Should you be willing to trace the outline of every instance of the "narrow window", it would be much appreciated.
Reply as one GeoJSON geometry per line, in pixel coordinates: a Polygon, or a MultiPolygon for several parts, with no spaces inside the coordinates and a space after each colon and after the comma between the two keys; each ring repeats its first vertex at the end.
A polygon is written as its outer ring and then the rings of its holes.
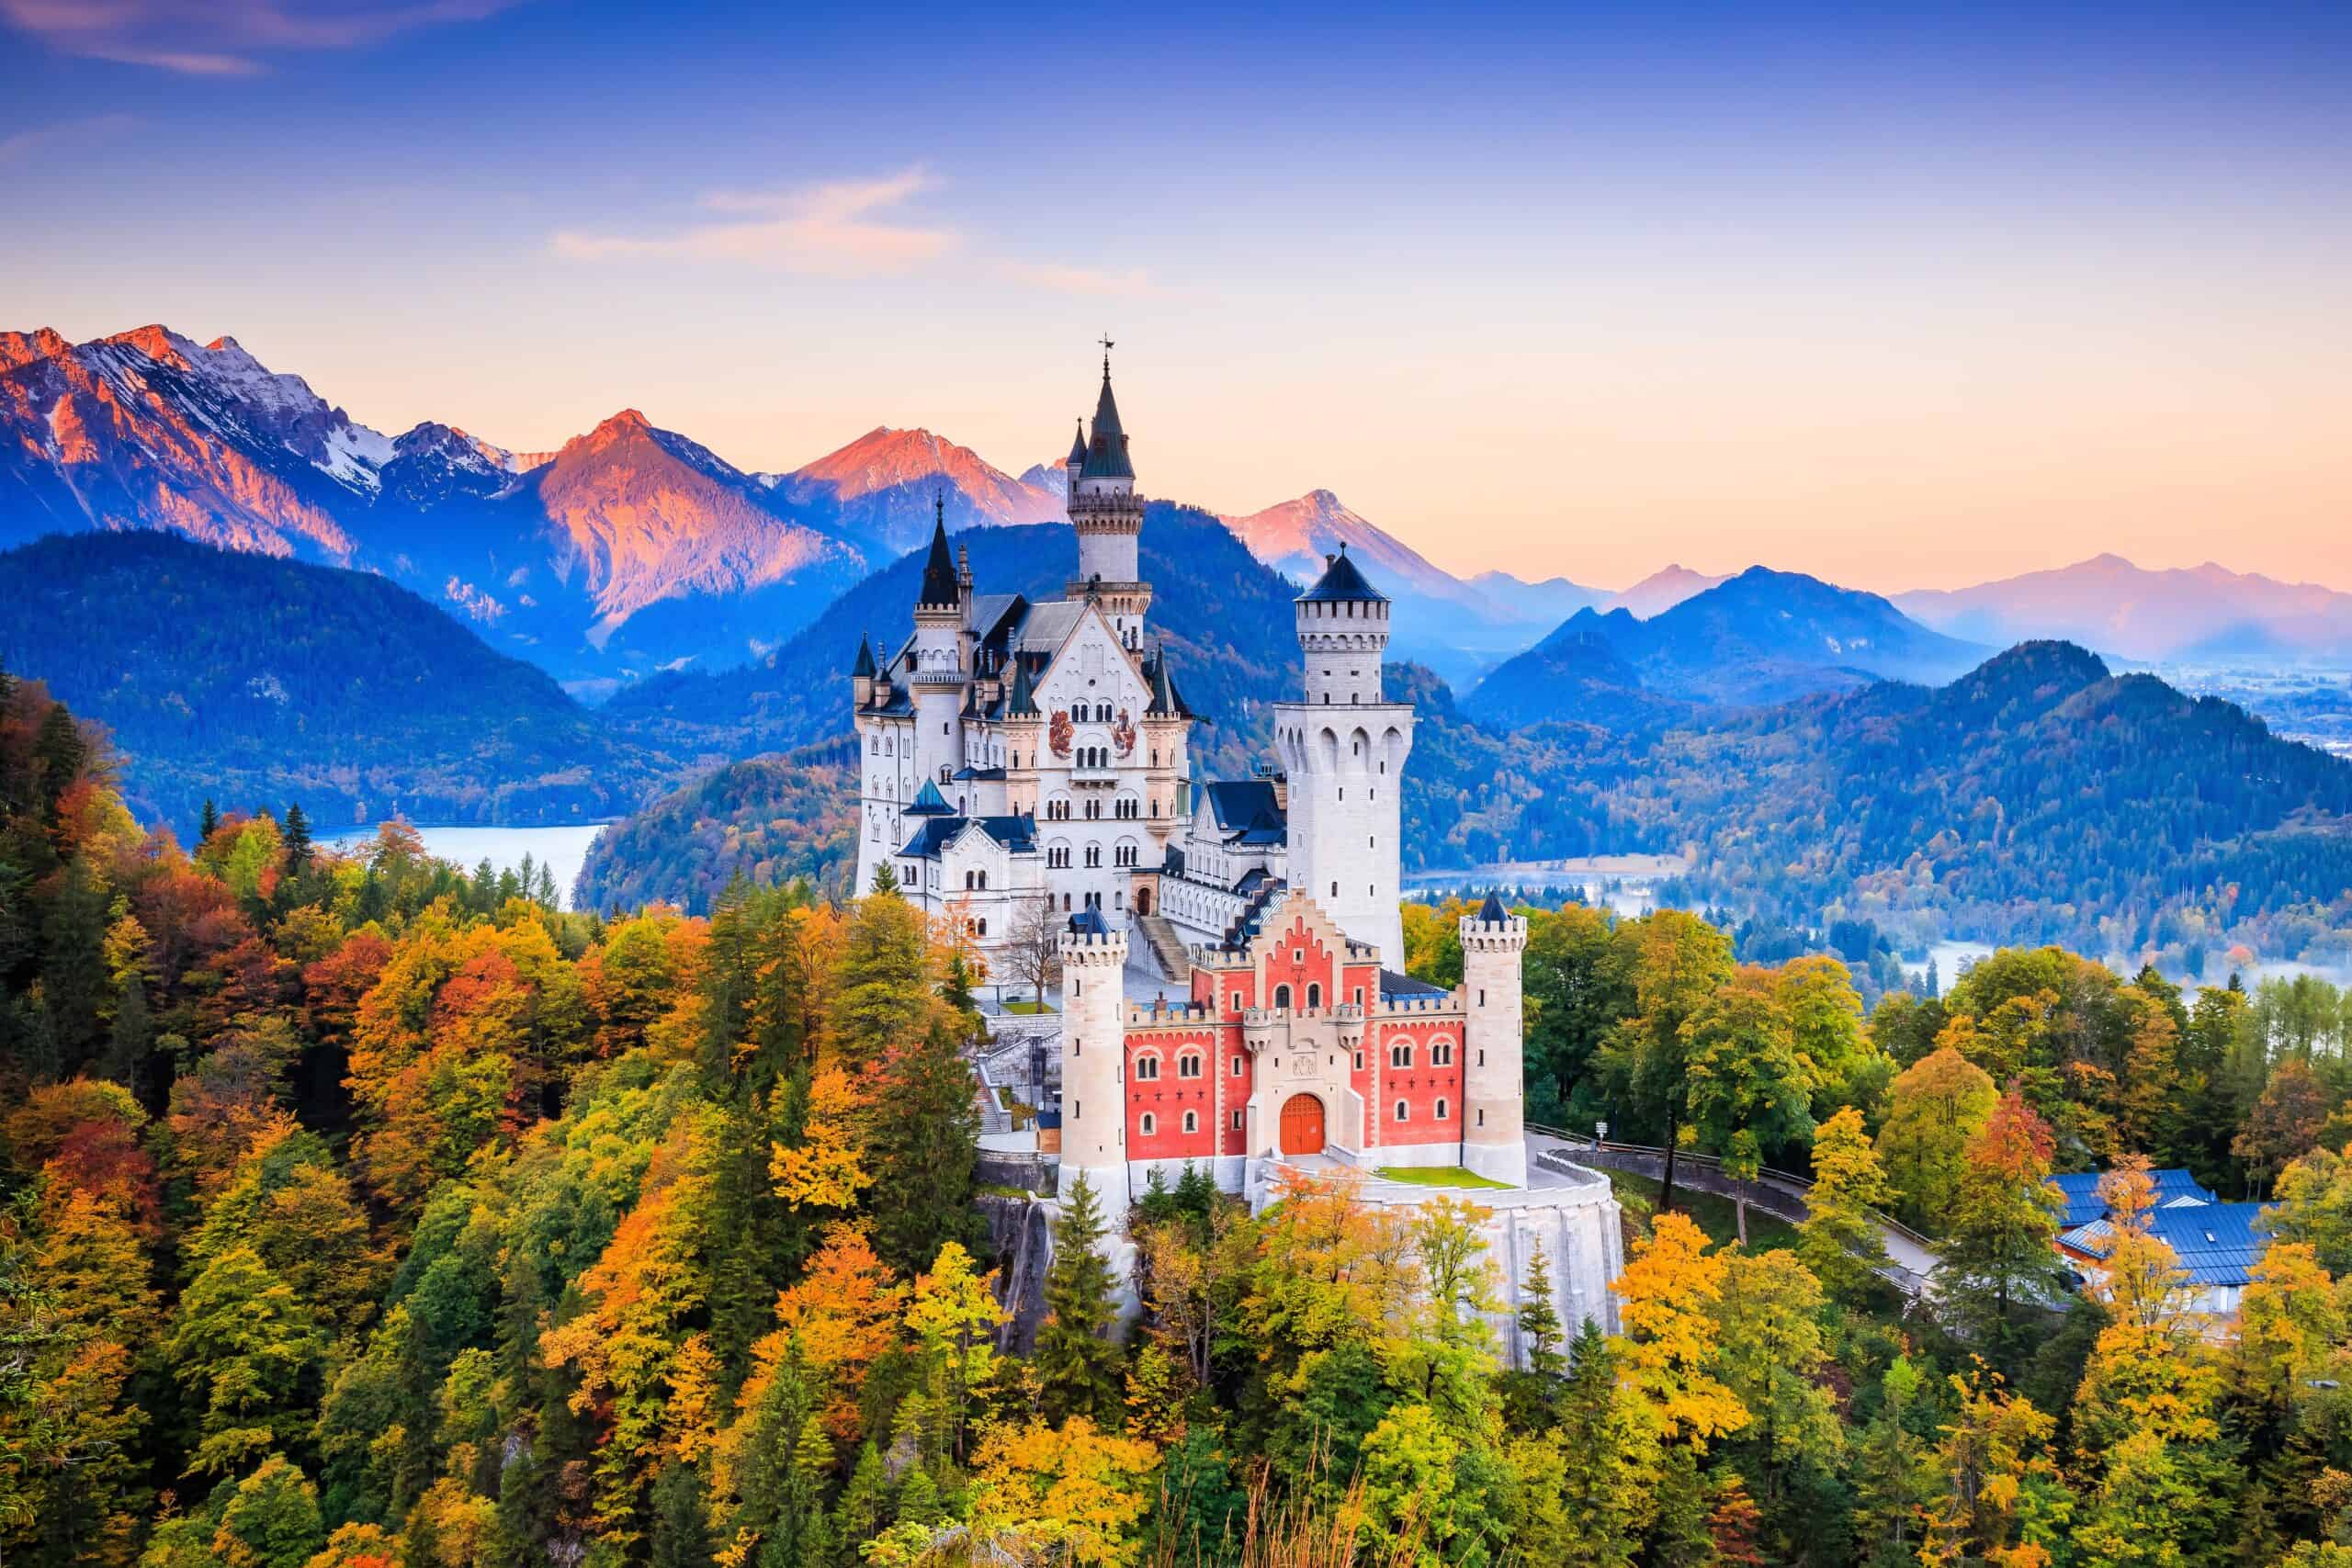
{"type": "Polygon", "coordinates": [[[1144,1136],[1153,1135],[1156,1130],[1156,1118],[1151,1112],[1145,1112],[1140,1116],[1139,1132],[1144,1136]]]}
{"type": "Polygon", "coordinates": [[[1198,1132],[1198,1121],[1197,1112],[1191,1111],[1184,1111],[1182,1130],[1187,1134],[1198,1132]]]}
{"type": "Polygon", "coordinates": [[[1394,1112],[1394,1120],[1401,1123],[1408,1120],[1408,1102],[1403,1100],[1399,1100],[1395,1102],[1394,1112]]]}
{"type": "Polygon", "coordinates": [[[1448,1119],[1448,1102],[1444,1098],[1439,1098],[1435,1103],[1435,1120],[1443,1121],[1448,1119]]]}

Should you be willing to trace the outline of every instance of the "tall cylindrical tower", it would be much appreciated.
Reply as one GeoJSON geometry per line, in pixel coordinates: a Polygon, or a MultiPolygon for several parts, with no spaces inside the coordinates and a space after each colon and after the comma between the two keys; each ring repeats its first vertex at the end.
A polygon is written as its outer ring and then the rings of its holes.
{"type": "Polygon", "coordinates": [[[1127,952],[1125,933],[1110,927],[1098,910],[1080,910],[1058,942],[1063,976],[1062,1100],[1062,1151],[1057,1191],[1065,1200],[1080,1172],[1088,1178],[1108,1219],[1121,1226],[1131,1198],[1125,1143],[1124,1028],[1123,973],[1127,952]]]}
{"type": "Polygon", "coordinates": [[[1464,1050],[1464,1165],[1474,1173],[1517,1186],[1526,1185],[1524,1125],[1522,958],[1529,934],[1525,918],[1510,914],[1491,892],[1479,910],[1460,919],[1465,1014],[1464,1050]]]}
{"type": "Polygon", "coordinates": [[[1384,701],[1381,672],[1389,627],[1389,601],[1368,582],[1343,551],[1330,558],[1324,576],[1295,601],[1295,625],[1304,661],[1303,700],[1275,706],[1275,741],[1288,776],[1288,869],[1290,885],[1312,897],[1349,936],[1379,947],[1384,966],[1401,973],[1405,964],[1399,908],[1401,786],[1416,724],[1412,705],[1384,701]]]}
{"type": "Polygon", "coordinates": [[[1106,341],[1102,379],[1091,436],[1074,450],[1069,466],[1068,513],[1079,539],[1079,567],[1067,590],[1072,599],[1096,594],[1124,641],[1131,649],[1142,647],[1142,624],[1151,598],[1149,587],[1140,580],[1138,541],[1144,509],[1112,388],[1106,341]]]}
{"type": "Polygon", "coordinates": [[[915,711],[915,749],[922,776],[936,781],[963,764],[961,716],[967,676],[966,648],[968,577],[955,565],[944,528],[944,498],[935,500],[935,523],[914,615],[913,669],[909,681],[915,711]]]}

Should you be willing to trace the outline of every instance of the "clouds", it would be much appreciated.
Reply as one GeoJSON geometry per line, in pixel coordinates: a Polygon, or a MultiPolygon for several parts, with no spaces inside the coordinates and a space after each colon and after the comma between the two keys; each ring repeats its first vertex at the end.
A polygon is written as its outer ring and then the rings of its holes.
{"type": "Polygon", "coordinates": [[[561,230],[550,241],[556,255],[580,261],[650,257],[736,263],[812,276],[852,277],[900,276],[956,251],[962,238],[951,230],[923,226],[892,216],[912,197],[934,187],[937,182],[918,167],[882,178],[836,181],[783,192],[712,192],[699,205],[711,218],[665,233],[628,236],[561,230]]]}
{"type": "Polygon", "coordinates": [[[1140,267],[1119,272],[993,256],[960,230],[927,221],[907,209],[943,183],[920,165],[880,177],[841,179],[775,191],[711,191],[696,203],[702,218],[667,230],[624,233],[567,229],[551,235],[548,247],[559,258],[583,263],[652,259],[755,267],[797,275],[854,280],[905,276],[956,263],[1004,281],[1055,292],[1099,296],[1134,296],[1152,291],[1148,276],[1140,267]]]}
{"type": "Polygon", "coordinates": [[[364,47],[424,26],[482,19],[514,4],[515,0],[416,0],[408,4],[386,4],[379,0],[0,0],[0,18],[64,53],[197,76],[251,76],[266,73],[271,53],[345,50],[364,47]]]}

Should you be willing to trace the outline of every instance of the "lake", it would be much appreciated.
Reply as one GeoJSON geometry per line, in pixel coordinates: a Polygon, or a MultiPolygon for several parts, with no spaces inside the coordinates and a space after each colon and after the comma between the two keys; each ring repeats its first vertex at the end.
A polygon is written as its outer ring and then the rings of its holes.
{"type": "MultiPolygon", "coordinates": [[[[552,870],[564,908],[571,908],[572,889],[591,845],[604,823],[534,827],[416,826],[427,854],[454,863],[469,873],[486,855],[499,871],[518,868],[526,854],[552,870]]],[[[374,824],[321,837],[321,841],[342,848],[373,841],[377,829],[374,824]]]]}

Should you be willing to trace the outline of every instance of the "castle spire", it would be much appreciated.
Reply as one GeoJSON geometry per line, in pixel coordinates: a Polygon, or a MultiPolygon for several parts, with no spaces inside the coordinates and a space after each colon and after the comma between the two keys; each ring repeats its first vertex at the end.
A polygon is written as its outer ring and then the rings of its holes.
{"type": "Polygon", "coordinates": [[[934,532],[930,546],[918,602],[922,605],[956,605],[960,601],[957,576],[944,530],[944,494],[935,495],[934,532]]]}

